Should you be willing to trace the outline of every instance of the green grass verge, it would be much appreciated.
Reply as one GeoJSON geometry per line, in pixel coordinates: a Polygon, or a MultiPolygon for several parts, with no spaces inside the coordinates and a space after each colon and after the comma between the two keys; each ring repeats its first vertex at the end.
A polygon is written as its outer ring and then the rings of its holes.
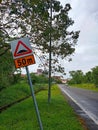
{"type": "MultiPolygon", "coordinates": [[[[40,113],[44,129],[45,130],[80,130],[84,130],[84,129],[81,125],[76,115],[73,110],[69,105],[62,94],[57,86],[53,86],[52,89],[52,94],[51,101],[50,105],[47,101],[47,91],[42,91],[38,93],[37,93],[36,97],[40,113]]],[[[0,114],[0,130],[39,130],[39,126],[37,121],[34,107],[33,103],[32,98],[29,98],[24,101],[13,106],[4,111],[0,114]]]]}
{"type": "MultiPolygon", "coordinates": [[[[23,98],[25,98],[25,97],[30,95],[31,94],[29,85],[28,84],[26,81],[22,81],[18,83],[7,88],[2,90],[0,93],[0,107],[14,102],[23,98]]],[[[43,84],[35,84],[34,87],[35,92],[39,91],[41,89],[47,88],[47,85],[43,84]]]]}
{"type": "Polygon", "coordinates": [[[98,93],[98,88],[96,88],[94,84],[88,84],[90,83],[86,84],[88,83],[84,84],[72,84],[69,86],[74,87],[81,88],[90,90],[97,91],[98,93]]]}

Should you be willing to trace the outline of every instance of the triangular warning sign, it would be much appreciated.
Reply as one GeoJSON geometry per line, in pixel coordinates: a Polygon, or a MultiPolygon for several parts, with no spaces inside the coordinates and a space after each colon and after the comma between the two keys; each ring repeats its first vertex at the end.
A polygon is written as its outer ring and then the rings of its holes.
{"type": "Polygon", "coordinates": [[[20,42],[19,40],[15,50],[14,55],[14,57],[22,56],[28,54],[32,53],[32,50],[24,43],[20,40],[20,42]]]}

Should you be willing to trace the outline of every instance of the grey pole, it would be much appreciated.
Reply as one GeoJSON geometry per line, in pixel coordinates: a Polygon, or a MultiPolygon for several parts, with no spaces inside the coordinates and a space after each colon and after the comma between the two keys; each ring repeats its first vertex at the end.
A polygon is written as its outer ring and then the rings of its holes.
{"type": "Polygon", "coordinates": [[[31,79],[28,67],[26,65],[26,70],[29,83],[32,96],[34,103],[35,108],[38,121],[40,128],[40,130],[43,130],[43,128],[40,116],[37,104],[34,92],[34,90],[31,79]]]}
{"type": "Polygon", "coordinates": [[[50,0],[50,39],[49,52],[49,83],[48,96],[48,103],[50,103],[51,97],[51,45],[52,39],[51,38],[52,34],[51,36],[52,30],[52,0],[50,0]]]}

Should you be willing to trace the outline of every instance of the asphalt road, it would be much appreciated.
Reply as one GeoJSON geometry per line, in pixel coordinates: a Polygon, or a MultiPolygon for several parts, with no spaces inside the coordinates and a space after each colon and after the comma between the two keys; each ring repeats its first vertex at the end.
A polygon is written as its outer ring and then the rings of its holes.
{"type": "Polygon", "coordinates": [[[64,93],[76,104],[86,113],[87,116],[88,114],[89,118],[91,118],[98,127],[98,92],[94,92],[87,90],[79,88],[74,88],[64,85],[59,85],[59,86],[63,93],[64,93]]]}

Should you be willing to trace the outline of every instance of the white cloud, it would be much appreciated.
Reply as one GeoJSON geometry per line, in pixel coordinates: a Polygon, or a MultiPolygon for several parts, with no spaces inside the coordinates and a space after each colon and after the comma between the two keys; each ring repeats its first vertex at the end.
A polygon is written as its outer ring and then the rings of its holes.
{"type": "Polygon", "coordinates": [[[98,5],[98,0],[70,0],[64,1],[66,0],[59,0],[62,1],[64,5],[64,2],[69,2],[71,5],[72,9],[69,14],[75,22],[73,27],[71,28],[74,30],[80,30],[80,36],[77,44],[75,53],[73,57],[71,58],[73,59],[72,62],[65,62],[65,69],[68,73],[68,71],[77,70],[79,69],[85,72],[89,71],[92,68],[98,65],[98,57],[97,59],[98,51],[98,5]]]}

